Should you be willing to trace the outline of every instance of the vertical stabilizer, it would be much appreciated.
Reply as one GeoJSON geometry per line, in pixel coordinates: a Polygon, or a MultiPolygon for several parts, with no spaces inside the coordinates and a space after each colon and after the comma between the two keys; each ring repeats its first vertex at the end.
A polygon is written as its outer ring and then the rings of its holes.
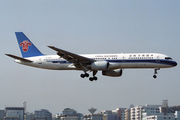
{"type": "Polygon", "coordinates": [[[43,55],[36,47],[26,36],[23,32],[15,32],[17,38],[18,44],[20,48],[21,53],[23,58],[36,56],[40,56],[43,55]]]}

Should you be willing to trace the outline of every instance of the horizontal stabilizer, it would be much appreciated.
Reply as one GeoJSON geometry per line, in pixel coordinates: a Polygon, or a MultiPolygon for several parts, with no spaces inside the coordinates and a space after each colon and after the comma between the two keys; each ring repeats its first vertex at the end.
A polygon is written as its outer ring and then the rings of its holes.
{"type": "Polygon", "coordinates": [[[22,60],[20,61],[27,62],[33,62],[33,61],[23,58],[13,55],[9,54],[4,54],[15,59],[22,60]]]}

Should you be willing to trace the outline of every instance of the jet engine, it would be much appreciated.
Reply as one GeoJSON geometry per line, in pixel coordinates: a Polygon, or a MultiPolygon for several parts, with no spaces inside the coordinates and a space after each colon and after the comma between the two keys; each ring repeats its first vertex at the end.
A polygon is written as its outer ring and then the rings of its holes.
{"type": "Polygon", "coordinates": [[[94,70],[107,70],[109,67],[109,62],[105,61],[98,61],[91,63],[91,69],[94,70]]]}
{"type": "Polygon", "coordinates": [[[123,75],[122,74],[123,70],[121,69],[117,69],[113,70],[106,70],[102,71],[102,75],[114,77],[118,77],[123,75]]]}

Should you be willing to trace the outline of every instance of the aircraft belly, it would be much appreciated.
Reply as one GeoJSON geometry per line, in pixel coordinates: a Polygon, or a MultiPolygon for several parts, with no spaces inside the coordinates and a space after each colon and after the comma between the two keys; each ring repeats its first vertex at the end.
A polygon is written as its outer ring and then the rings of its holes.
{"type": "Polygon", "coordinates": [[[157,63],[147,63],[149,62],[145,63],[144,62],[134,63],[128,63],[124,62],[126,63],[121,63],[120,66],[122,68],[164,68],[173,67],[168,65],[157,63]]]}
{"type": "Polygon", "coordinates": [[[64,64],[54,63],[44,62],[40,63],[36,62],[31,63],[21,62],[19,63],[21,64],[33,67],[45,69],[56,70],[74,70],[77,68],[71,63],[72,64],[68,63],[64,64]]]}
{"type": "Polygon", "coordinates": [[[46,66],[46,69],[50,69],[59,70],[75,70],[76,69],[74,65],[71,63],[72,64],[67,63],[63,64],[55,63],[51,63],[50,65],[46,66]]]}
{"type": "Polygon", "coordinates": [[[61,70],[75,70],[76,68],[72,63],[70,64],[62,64],[58,65],[58,69],[61,70]]]}
{"type": "MultiPolygon", "coordinates": [[[[130,62],[123,60],[125,61],[119,62],[108,62],[110,63],[109,66],[109,70],[117,69],[122,68],[126,69],[126,68],[130,69],[137,68],[166,68],[173,67],[173,66],[156,61],[157,62],[130,62]]],[[[29,63],[28,62],[18,61],[20,62],[15,61],[18,63],[23,64],[29,66],[45,69],[56,70],[80,70],[75,67],[73,63],[61,63],[45,62],[41,62],[37,61],[29,63]]]]}

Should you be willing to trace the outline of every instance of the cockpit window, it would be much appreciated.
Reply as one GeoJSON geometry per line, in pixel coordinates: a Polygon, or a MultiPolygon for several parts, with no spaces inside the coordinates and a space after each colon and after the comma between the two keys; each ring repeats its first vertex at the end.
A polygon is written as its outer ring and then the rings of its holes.
{"type": "Polygon", "coordinates": [[[166,60],[174,60],[170,57],[165,57],[166,60]]]}

